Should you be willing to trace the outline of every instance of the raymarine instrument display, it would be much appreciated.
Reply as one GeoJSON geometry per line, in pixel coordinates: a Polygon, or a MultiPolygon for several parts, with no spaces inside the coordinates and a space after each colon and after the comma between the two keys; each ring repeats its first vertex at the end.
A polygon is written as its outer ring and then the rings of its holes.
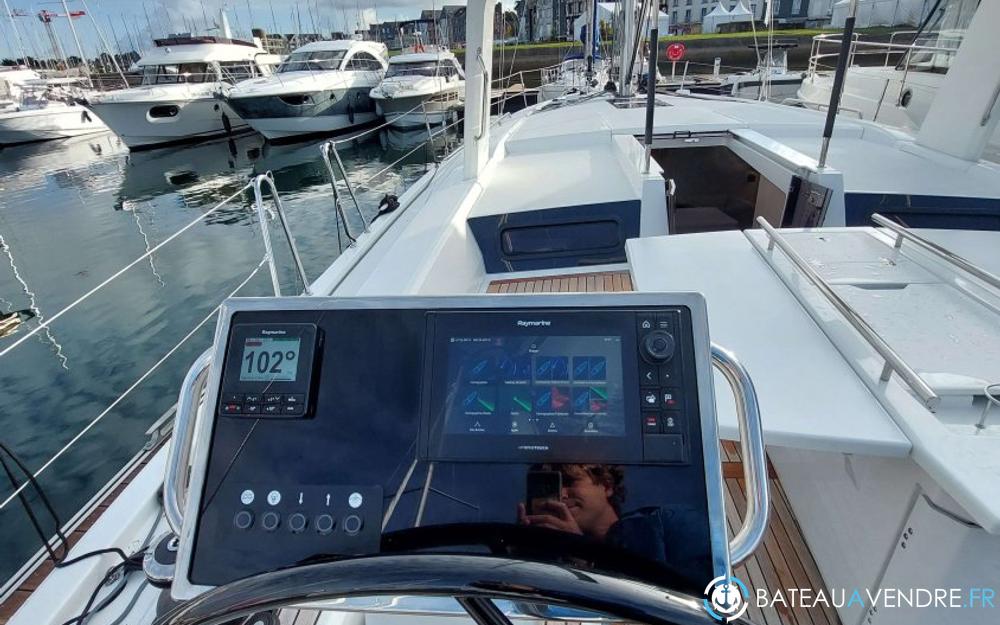
{"type": "Polygon", "coordinates": [[[449,398],[446,430],[448,434],[491,434],[517,436],[625,436],[625,412],[621,358],[621,336],[546,336],[537,333],[521,336],[470,336],[450,337],[447,359],[450,384],[447,393],[449,398]]]}
{"type": "Polygon", "coordinates": [[[247,337],[244,341],[243,353],[240,370],[239,381],[295,381],[297,376],[297,368],[301,342],[301,338],[247,337]]]}
{"type": "Polygon", "coordinates": [[[393,553],[492,553],[599,570],[693,592],[724,571],[726,543],[705,308],[700,296],[688,294],[605,294],[362,299],[280,298],[229,300],[222,309],[206,400],[215,409],[200,412],[173,593],[179,599],[254,574],[317,561],[393,553]]]}

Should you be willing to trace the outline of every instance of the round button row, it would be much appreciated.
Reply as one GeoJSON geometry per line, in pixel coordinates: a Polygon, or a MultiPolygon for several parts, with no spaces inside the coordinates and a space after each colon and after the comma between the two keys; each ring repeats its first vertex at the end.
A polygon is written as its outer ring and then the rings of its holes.
{"type": "MultiPolygon", "coordinates": [[[[348,496],[348,504],[353,510],[361,507],[363,500],[361,493],[353,492],[348,496]]],[[[256,496],[253,490],[249,489],[244,489],[240,495],[240,500],[243,505],[250,505],[255,501],[256,496]]],[[[282,501],[282,496],[280,492],[276,490],[271,490],[266,497],[267,503],[272,506],[278,505],[282,501]]],[[[301,505],[303,497],[301,492],[299,495],[299,502],[301,505]]],[[[327,498],[329,501],[329,494],[327,498]]]]}
{"type": "MultiPolygon", "coordinates": [[[[331,533],[336,527],[336,521],[330,514],[319,514],[313,521],[313,525],[318,533],[325,535],[331,533]]],[[[306,530],[309,524],[309,520],[304,514],[296,512],[290,515],[286,521],[287,528],[293,533],[300,533],[306,530]]],[[[364,521],[360,516],[351,514],[343,519],[342,526],[347,535],[356,535],[363,529],[364,521]]],[[[263,529],[270,532],[278,529],[281,524],[281,517],[279,513],[274,511],[268,511],[261,516],[260,524],[263,529]]],[[[237,529],[248,530],[253,526],[255,518],[253,513],[248,510],[241,510],[234,516],[234,524],[237,529]]]]}

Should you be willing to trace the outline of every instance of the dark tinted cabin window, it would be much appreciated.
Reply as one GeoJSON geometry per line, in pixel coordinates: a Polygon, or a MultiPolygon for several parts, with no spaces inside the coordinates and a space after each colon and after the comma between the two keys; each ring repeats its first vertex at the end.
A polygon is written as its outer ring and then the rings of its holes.
{"type": "Polygon", "coordinates": [[[179,109],[177,105],[163,105],[152,107],[149,111],[149,117],[154,118],[168,118],[177,116],[179,109]]]}
{"type": "Polygon", "coordinates": [[[608,249],[620,246],[622,241],[618,222],[610,220],[570,223],[507,228],[501,232],[502,252],[507,256],[513,256],[537,254],[556,254],[608,249]]]}

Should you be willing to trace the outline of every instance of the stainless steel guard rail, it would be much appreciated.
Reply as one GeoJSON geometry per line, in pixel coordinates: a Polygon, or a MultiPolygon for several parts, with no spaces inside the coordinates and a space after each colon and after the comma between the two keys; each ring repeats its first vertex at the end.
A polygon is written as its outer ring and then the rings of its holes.
{"type": "Polygon", "coordinates": [[[763,217],[758,217],[756,222],[766,233],[769,239],[767,248],[770,253],[776,244],[793,264],[826,298],[885,361],[880,376],[881,381],[888,381],[894,371],[914,391],[929,410],[933,411],[940,402],[940,398],[934,391],[851,306],[838,295],[827,283],[789,244],[763,217]]]}
{"type": "MultiPolygon", "coordinates": [[[[737,566],[749,557],[762,542],[767,527],[770,511],[769,486],[762,426],[756,392],[750,375],[735,355],[719,345],[711,344],[712,365],[723,375],[733,392],[738,420],[743,468],[747,491],[746,510],[741,527],[729,542],[729,556],[730,568],[737,566]]],[[[207,350],[197,358],[187,373],[180,388],[173,434],[163,487],[165,517],[173,533],[179,536],[182,525],[189,473],[189,460],[200,402],[211,363],[211,350],[207,350]]]]}
{"type": "Polygon", "coordinates": [[[190,367],[180,387],[173,431],[163,486],[163,499],[164,515],[173,534],[180,535],[182,525],[189,473],[189,461],[197,415],[201,402],[202,392],[206,383],[212,359],[212,348],[201,354],[190,367]]]}
{"type": "Polygon", "coordinates": [[[895,233],[896,237],[894,247],[900,248],[904,240],[909,240],[924,250],[928,251],[952,265],[959,268],[996,288],[1000,288],[1000,277],[979,267],[966,259],[935,243],[916,235],[906,228],[875,212],[872,216],[873,222],[895,233]]]}
{"type": "Polygon", "coordinates": [[[310,288],[298,250],[286,219],[282,202],[274,181],[272,173],[268,171],[255,177],[252,184],[255,198],[255,207],[262,232],[262,236],[265,252],[269,260],[269,267],[274,295],[278,296],[282,295],[271,243],[266,211],[263,202],[262,185],[267,184],[270,189],[277,216],[289,245],[295,266],[303,286],[303,290],[306,295],[311,295],[310,288]]]}
{"type": "Polygon", "coordinates": [[[748,372],[735,355],[719,345],[713,343],[711,347],[712,365],[723,375],[733,392],[740,435],[741,454],[747,493],[745,514],[740,528],[729,542],[729,553],[730,571],[748,558],[762,542],[767,528],[770,511],[769,486],[763,432],[756,392],[748,372]]]}

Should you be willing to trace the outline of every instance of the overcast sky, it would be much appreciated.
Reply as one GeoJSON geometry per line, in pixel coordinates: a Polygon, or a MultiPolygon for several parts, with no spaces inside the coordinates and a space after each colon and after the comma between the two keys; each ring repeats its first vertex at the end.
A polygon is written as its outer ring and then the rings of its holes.
{"type": "MultiPolygon", "coordinates": [[[[193,23],[200,33],[205,34],[206,20],[210,26],[215,24],[220,8],[225,7],[234,35],[246,37],[251,26],[284,32],[296,32],[299,19],[302,32],[352,30],[367,22],[418,17],[421,9],[439,8],[443,5],[466,5],[465,0],[232,0],[66,0],[71,12],[88,8],[113,49],[125,51],[132,48],[131,41],[143,49],[151,46],[150,28],[154,36],[161,37],[167,32],[183,32],[193,23]]],[[[15,23],[29,55],[49,56],[49,43],[42,24],[34,17],[18,17],[15,23]]],[[[63,13],[61,0],[6,0],[14,13],[23,12],[33,16],[43,9],[63,13]]],[[[100,42],[93,23],[88,17],[73,20],[88,57],[96,56],[100,42]]],[[[0,57],[19,56],[18,46],[0,0],[0,57]]],[[[75,53],[75,44],[65,19],[57,18],[52,21],[55,32],[67,54],[75,53]]],[[[502,0],[505,7],[512,8],[515,0],[502,0]]]]}

